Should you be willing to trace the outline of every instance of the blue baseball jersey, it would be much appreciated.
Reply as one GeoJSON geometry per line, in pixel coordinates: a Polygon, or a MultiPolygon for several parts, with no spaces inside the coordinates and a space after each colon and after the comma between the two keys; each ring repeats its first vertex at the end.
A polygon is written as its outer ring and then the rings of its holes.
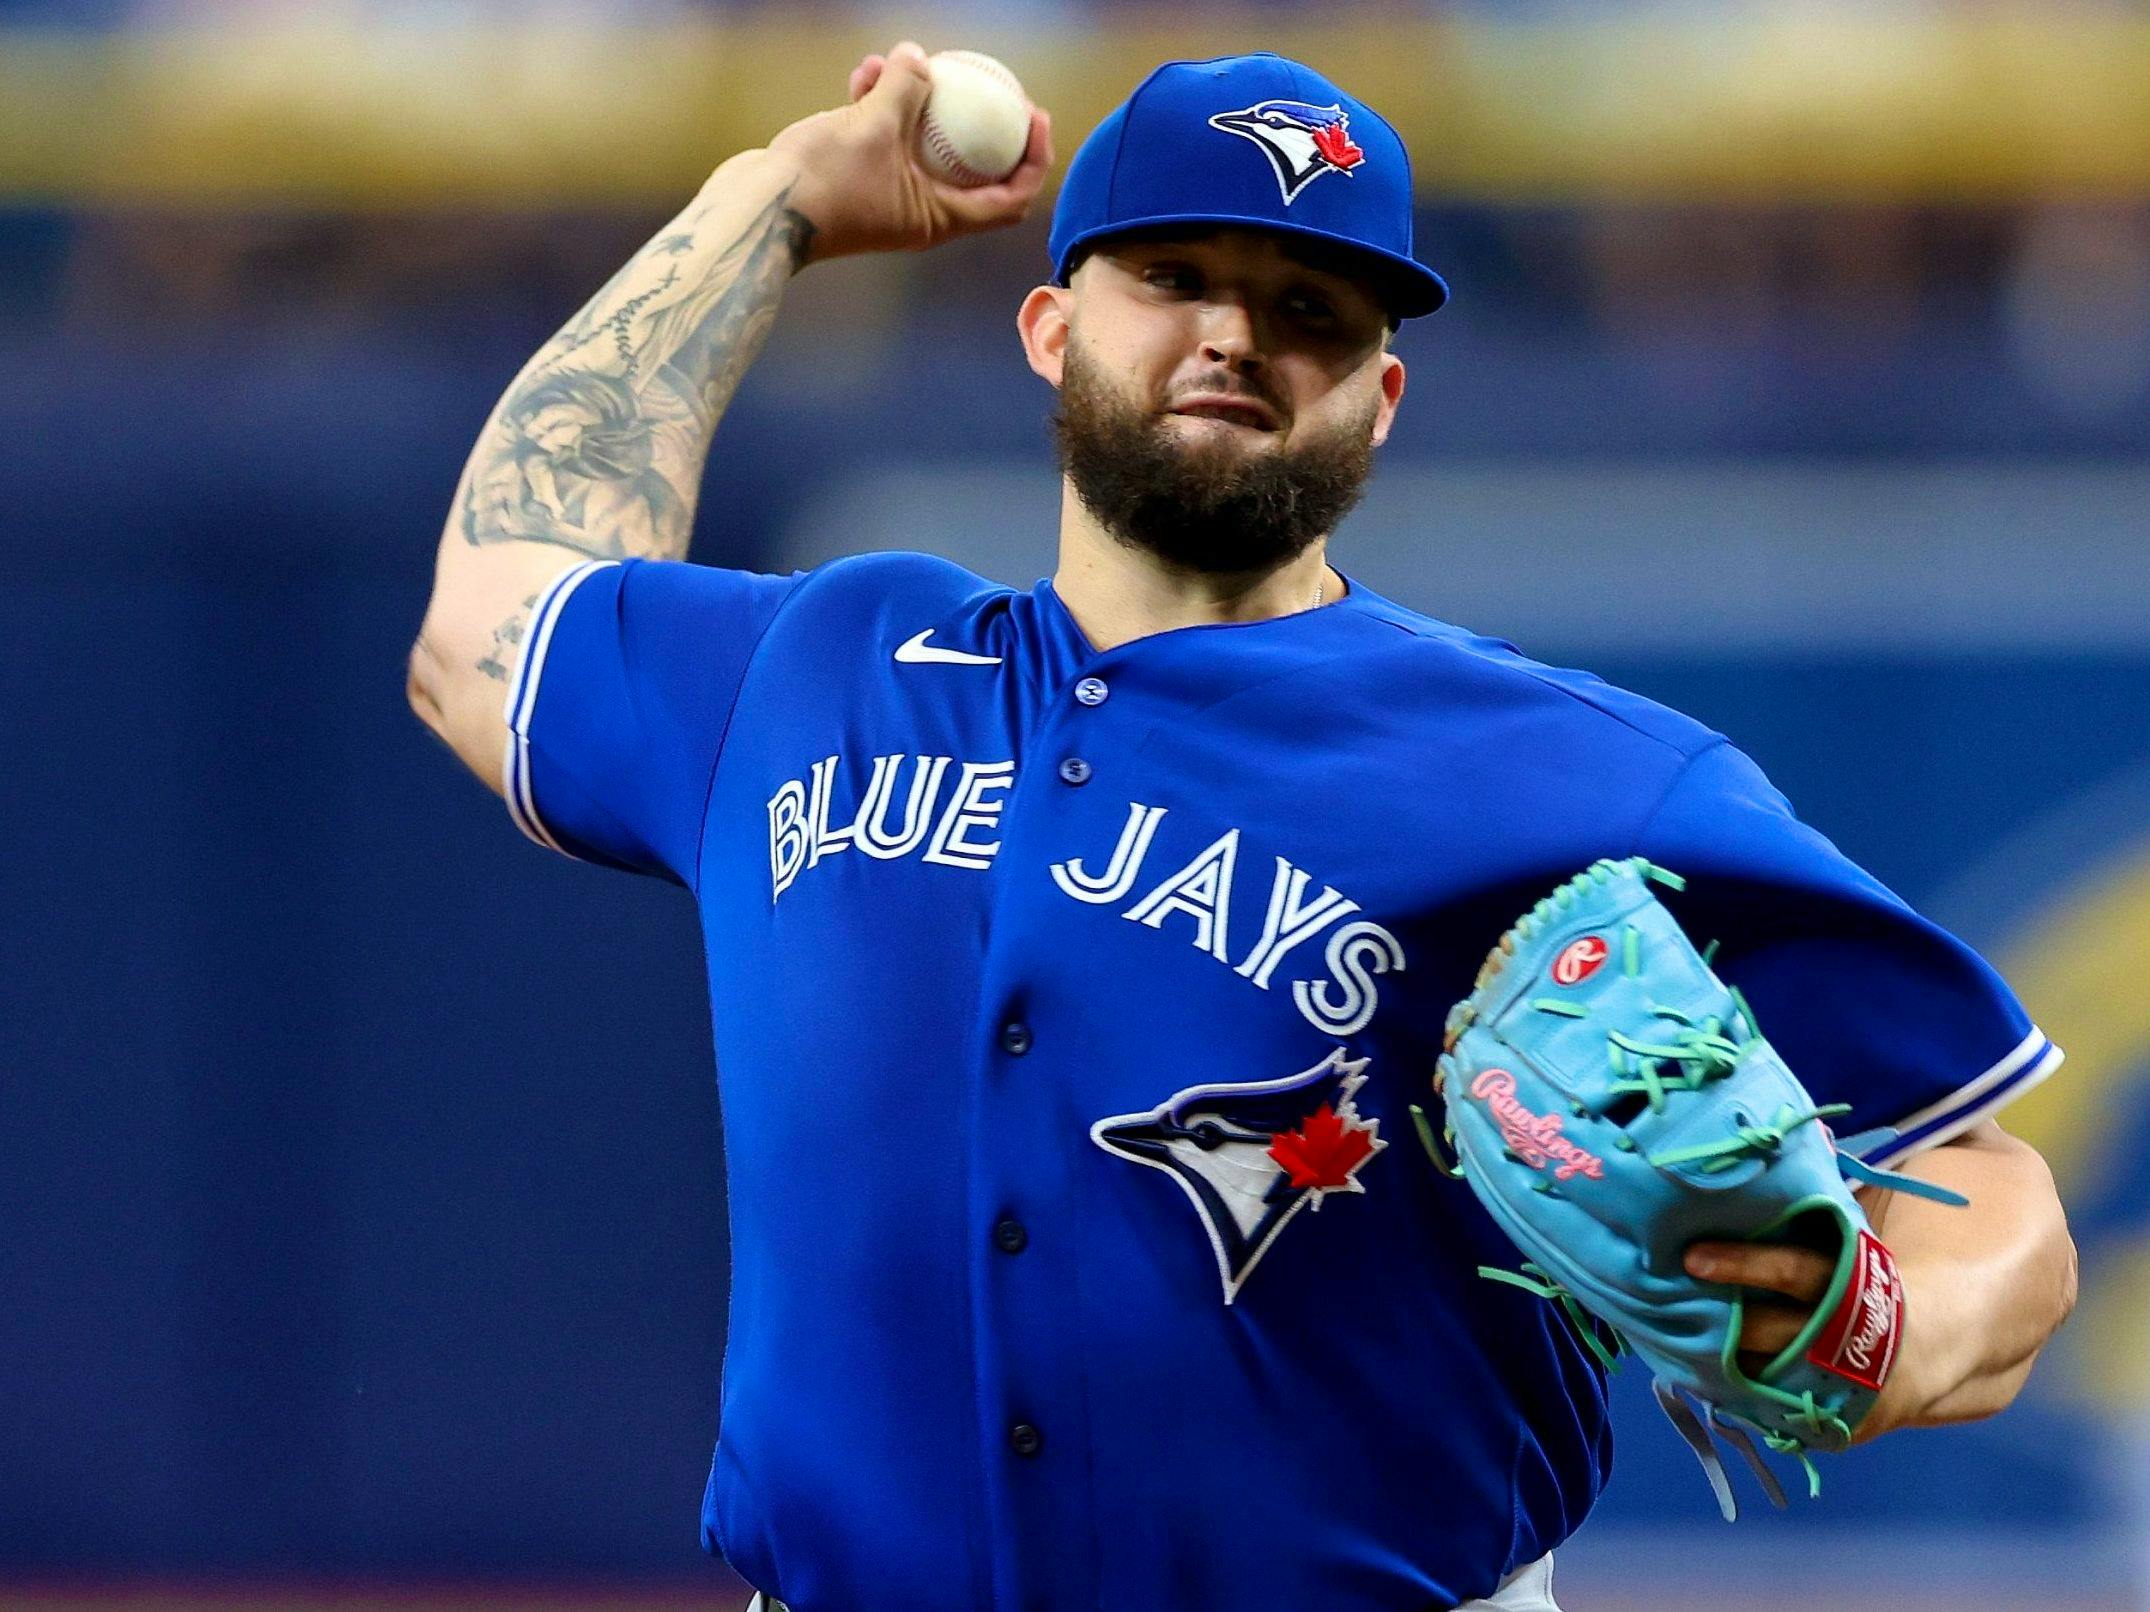
{"type": "Polygon", "coordinates": [[[1447,1607],[1486,1594],[1581,1523],[1610,1468],[1605,1384],[1554,1308],[1475,1273],[1514,1254],[1464,1185],[1440,1176],[1416,1143],[1408,1106],[1427,1102],[1445,1014],[1515,916],[1592,860],[1639,853],[1690,877],[1681,918],[1724,943],[1719,964],[1819,1100],[1852,1104],[1845,1126],[1901,1125],[1900,1152],[1956,1134],[2043,1077],[2059,1059],[1991,968],[1800,823],[1754,765],[1716,733],[1649,701],[1407,610],[1355,584],[1338,604],[1258,623],[1180,628],[1096,652],[1048,582],[1017,593],[926,555],[869,555],[783,578],[648,561],[575,566],[540,598],[510,693],[506,796],[520,826],[562,852],[675,880],[695,893],[704,927],[730,1191],[732,1286],[719,1439],[704,1504],[705,1543],[799,1612],[876,1608],[1447,1607]]]}

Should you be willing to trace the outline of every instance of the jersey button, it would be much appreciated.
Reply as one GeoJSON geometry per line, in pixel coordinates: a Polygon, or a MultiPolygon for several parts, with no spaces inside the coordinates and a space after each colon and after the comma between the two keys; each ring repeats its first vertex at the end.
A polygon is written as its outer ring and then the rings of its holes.
{"type": "Polygon", "coordinates": [[[1063,781],[1070,785],[1079,786],[1086,783],[1092,775],[1092,767],[1087,761],[1079,757],[1068,757],[1059,763],[1058,774],[1063,781]]]}
{"type": "Polygon", "coordinates": [[[1000,1251],[1011,1255],[1021,1253],[1027,1246],[1027,1231],[1020,1222],[1012,1218],[1004,1218],[996,1224],[993,1235],[995,1244],[1000,1251]]]}
{"type": "Polygon", "coordinates": [[[1108,696],[1109,691],[1108,686],[1103,680],[1095,677],[1085,677],[1075,685],[1074,694],[1078,702],[1086,706],[1094,707],[1103,703],[1108,696]]]}
{"type": "Polygon", "coordinates": [[[1000,1038],[1002,1049],[1014,1056],[1024,1056],[1031,1049],[1033,1042],[1032,1032],[1027,1025],[1019,1022],[1011,1022],[1003,1027],[1000,1038]]]}
{"type": "Polygon", "coordinates": [[[1029,1423],[1018,1423],[1011,1427],[1009,1434],[1009,1445],[1019,1457],[1032,1458],[1041,1452],[1043,1440],[1041,1432],[1029,1423]]]}

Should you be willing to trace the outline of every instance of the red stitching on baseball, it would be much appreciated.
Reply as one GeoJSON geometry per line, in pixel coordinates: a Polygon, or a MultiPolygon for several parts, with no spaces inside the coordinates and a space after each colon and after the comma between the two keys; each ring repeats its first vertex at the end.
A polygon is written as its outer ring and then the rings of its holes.
{"type": "Polygon", "coordinates": [[[968,179],[983,184],[994,182],[992,176],[981,173],[961,160],[952,144],[938,124],[929,121],[924,127],[923,133],[949,172],[947,177],[954,183],[968,179]]]}

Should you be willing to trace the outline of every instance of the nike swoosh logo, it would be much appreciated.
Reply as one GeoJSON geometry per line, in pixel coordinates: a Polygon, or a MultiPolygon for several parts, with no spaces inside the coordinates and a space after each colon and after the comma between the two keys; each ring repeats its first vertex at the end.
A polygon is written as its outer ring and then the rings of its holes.
{"type": "Polygon", "coordinates": [[[972,665],[995,665],[1001,663],[1001,657],[980,655],[958,650],[930,646],[926,641],[933,636],[934,629],[926,629],[898,646],[893,657],[898,663],[917,664],[934,663],[972,665]]]}

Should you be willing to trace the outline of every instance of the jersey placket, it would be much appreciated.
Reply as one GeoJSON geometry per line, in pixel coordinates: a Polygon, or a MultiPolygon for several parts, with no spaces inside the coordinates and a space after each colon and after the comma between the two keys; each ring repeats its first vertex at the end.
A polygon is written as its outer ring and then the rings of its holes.
{"type": "Polygon", "coordinates": [[[1084,1338],[1082,1288],[1103,1274],[1083,1267],[1081,1171],[1088,1146],[1081,1120],[1084,1051],[1054,1000],[1066,997],[1068,962],[1040,938],[1052,932],[1035,914],[1053,898],[1047,868],[1072,812],[1140,740],[1125,701],[1113,707],[1110,686],[1087,665],[1038,695],[1020,745],[1023,759],[1005,810],[972,1039],[976,1054],[969,1150],[974,1326],[983,1463],[993,1535],[990,1553],[994,1606],[1009,1609],[1095,1605],[1099,1569],[1084,1338]]]}

